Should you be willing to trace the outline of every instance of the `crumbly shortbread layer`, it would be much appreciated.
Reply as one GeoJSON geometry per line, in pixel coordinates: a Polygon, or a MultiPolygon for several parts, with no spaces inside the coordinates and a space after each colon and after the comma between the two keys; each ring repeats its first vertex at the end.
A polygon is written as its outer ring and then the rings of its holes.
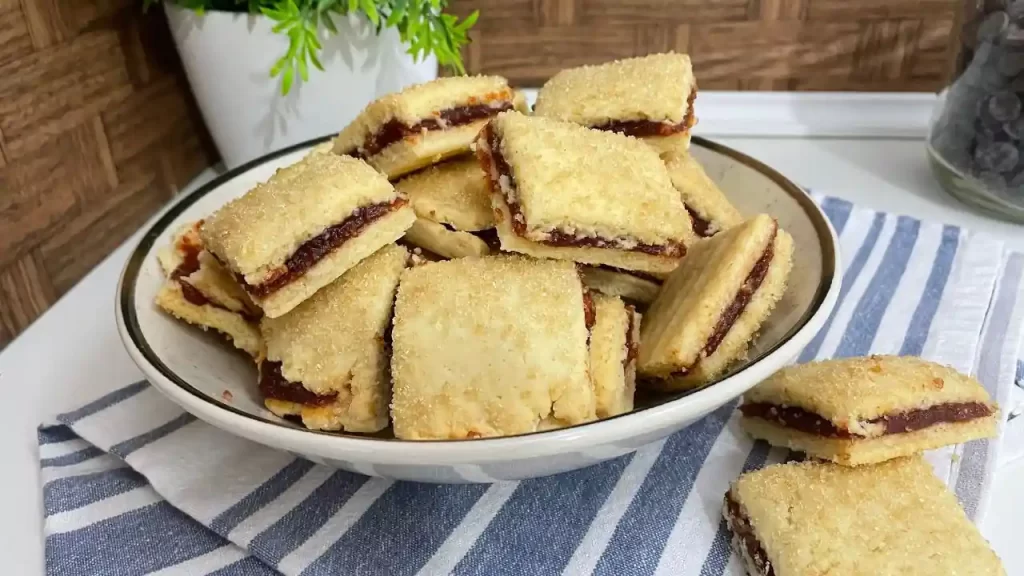
{"type": "Polygon", "coordinates": [[[749,343],[784,293],[792,259],[792,239],[767,215],[759,215],[732,229],[699,243],[671,275],[646,313],[642,327],[638,369],[641,375],[661,382],[661,387],[672,389],[691,388],[708,382],[745,354],[749,343]],[[760,284],[751,292],[744,287],[757,267],[769,256],[760,284]],[[747,300],[730,323],[722,321],[740,300],[741,288],[746,291],[747,300]],[[718,343],[709,350],[713,338],[718,343]]]}
{"type": "MultiPolygon", "coordinates": [[[[734,500],[765,553],[775,576],[806,576],[812,574],[832,574],[848,576],[927,576],[961,574],[976,576],[1002,576],[1006,574],[997,556],[964,513],[957,500],[919,455],[874,465],[852,468],[817,462],[781,464],[742,475],[729,489],[728,497],[734,500]]],[[[729,525],[735,527],[737,523],[727,504],[723,512],[729,525]]]]}
{"type": "Polygon", "coordinates": [[[694,221],[695,234],[706,237],[731,228],[742,223],[743,218],[739,211],[732,205],[721,190],[708,176],[699,162],[688,153],[669,153],[662,156],[670,175],[673,184],[694,221]]]}
{"type": "Polygon", "coordinates": [[[386,178],[364,162],[350,157],[330,154],[311,154],[294,164],[280,169],[265,182],[258,185],[241,197],[230,201],[205,220],[200,231],[204,246],[236,273],[242,275],[249,285],[258,285],[276,272],[301,245],[348,218],[361,207],[392,202],[399,196],[386,178]]]}
{"type": "Polygon", "coordinates": [[[465,156],[435,165],[410,175],[396,182],[395,186],[398,191],[408,196],[418,217],[449,225],[458,231],[469,232],[493,228],[494,220],[491,205],[489,183],[486,174],[475,157],[465,156]]]}
{"type": "Polygon", "coordinates": [[[187,300],[182,292],[182,287],[178,281],[167,280],[158,292],[155,301],[156,305],[173,316],[205,330],[212,329],[226,336],[234,346],[255,358],[261,353],[261,335],[257,326],[249,322],[239,313],[211,304],[197,305],[187,300]]]}
{"type": "Polygon", "coordinates": [[[392,408],[395,436],[405,439],[437,439],[508,435],[536,431],[545,419],[554,419],[560,427],[595,419],[595,400],[588,369],[587,332],[582,284],[573,262],[538,260],[517,256],[492,256],[434,262],[408,269],[402,276],[394,315],[392,373],[394,384],[392,408]]]}
{"type": "Polygon", "coordinates": [[[388,359],[384,336],[391,316],[392,306],[400,275],[408,264],[409,255],[405,248],[392,244],[379,250],[284,316],[264,319],[262,325],[268,360],[281,363],[281,374],[287,382],[300,383],[307,390],[318,395],[337,394],[336,400],[323,410],[303,411],[303,419],[313,412],[343,423],[348,431],[375,431],[387,426],[390,383],[387,375],[388,359]]]}
{"type": "Polygon", "coordinates": [[[877,355],[867,357],[821,361],[786,367],[745,393],[745,402],[795,406],[821,416],[838,427],[859,435],[872,436],[879,432],[863,423],[888,415],[941,404],[978,402],[993,405],[990,397],[979,381],[952,368],[914,357],[877,355]]]}
{"type": "Polygon", "coordinates": [[[590,334],[590,370],[596,398],[596,414],[601,419],[633,410],[636,372],[635,359],[635,346],[638,342],[640,317],[631,306],[627,306],[617,297],[595,295],[594,300],[596,320],[590,334]]]}
{"type": "Polygon", "coordinates": [[[331,283],[378,250],[401,238],[415,221],[415,214],[411,208],[406,205],[386,215],[370,224],[357,236],[344,242],[339,248],[335,249],[297,278],[268,296],[253,298],[268,317],[275,318],[284,315],[321,289],[331,283]]]}
{"type": "Polygon", "coordinates": [[[426,131],[406,138],[387,147],[377,154],[366,158],[366,162],[393,181],[427,167],[470,152],[472,143],[482,128],[487,124],[488,120],[480,120],[471,123],[442,130],[426,131]]]}
{"type": "Polygon", "coordinates": [[[666,53],[619,60],[611,62],[562,70],[550,78],[538,93],[534,114],[561,119],[589,126],[594,126],[617,120],[648,120],[678,123],[683,121],[689,109],[688,100],[697,87],[689,55],[666,53]]]}
{"type": "Polygon", "coordinates": [[[459,258],[473,256],[481,256],[489,254],[491,251],[486,242],[474,235],[466,232],[448,230],[440,224],[419,217],[405,234],[404,239],[414,245],[446,258],[459,258]]]}
{"type": "Polygon", "coordinates": [[[877,463],[903,456],[910,456],[924,451],[983,438],[990,438],[996,435],[998,424],[998,413],[991,416],[963,422],[938,424],[919,430],[870,438],[829,438],[792,429],[764,419],[744,417],[740,420],[743,427],[753,438],[762,439],[775,446],[780,446],[806,453],[811,456],[846,466],[855,466],[877,463]]]}
{"type": "Polygon", "coordinates": [[[629,241],[657,246],[672,243],[690,244],[694,236],[685,209],[658,154],[637,139],[617,134],[592,130],[567,122],[527,116],[516,112],[505,112],[492,120],[491,127],[500,148],[493,151],[484,133],[476,144],[486,146],[489,155],[500,154],[511,170],[511,180],[491,172],[492,185],[496,182],[504,202],[517,204],[523,219],[524,239],[535,242],[547,241],[552,231],[611,240],[629,241]]]}
{"type": "Polygon", "coordinates": [[[407,126],[414,126],[423,120],[438,117],[442,111],[468,105],[505,101],[510,103],[516,97],[506,79],[498,76],[454,76],[441,78],[408,87],[402,91],[386,95],[370,103],[357,118],[340,132],[334,142],[334,152],[341,154],[348,154],[360,147],[369,136],[377,132],[389,121],[396,120],[407,126]]]}
{"type": "Polygon", "coordinates": [[[581,272],[585,284],[593,290],[609,296],[617,296],[641,304],[650,304],[656,297],[661,287],[659,283],[627,273],[594,266],[581,266],[581,272]]]}

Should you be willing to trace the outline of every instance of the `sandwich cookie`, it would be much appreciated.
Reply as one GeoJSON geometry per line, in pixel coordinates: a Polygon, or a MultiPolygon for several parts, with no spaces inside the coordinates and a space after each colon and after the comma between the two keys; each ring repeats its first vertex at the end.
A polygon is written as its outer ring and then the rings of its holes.
{"type": "Polygon", "coordinates": [[[563,121],[526,116],[514,111],[500,114],[480,132],[475,151],[490,180],[496,227],[502,250],[635,271],[667,274],[677,266],[694,237],[689,217],[658,154],[637,139],[610,132],[601,132],[563,121]]]}
{"type": "Polygon", "coordinates": [[[409,254],[405,248],[392,244],[379,250],[288,313],[278,318],[265,318],[261,323],[266,345],[266,355],[259,365],[259,389],[269,410],[281,417],[296,416],[310,429],[367,433],[377,432],[387,427],[389,418],[388,405],[390,394],[388,329],[399,277],[408,264],[409,254]]]}
{"type": "Polygon", "coordinates": [[[668,391],[693,389],[707,384],[720,375],[735,361],[745,356],[749,344],[784,293],[792,259],[793,239],[768,215],[758,215],[740,225],[698,243],[664,284],[656,299],[645,313],[641,331],[638,371],[645,385],[668,391]]]}
{"type": "Polygon", "coordinates": [[[416,219],[406,197],[395,190],[385,177],[361,160],[333,154],[310,154],[297,163],[278,170],[270,179],[222,207],[205,221],[199,232],[207,249],[233,273],[266,316],[273,318],[283,315],[380,248],[400,238],[416,219]]]}
{"type": "Polygon", "coordinates": [[[595,393],[590,380],[588,338],[594,319],[594,306],[572,262],[530,259],[515,254],[447,260],[409,268],[401,278],[394,314],[392,370],[393,384],[392,415],[395,437],[409,440],[456,439],[513,435],[586,422],[596,418],[595,393]]]}
{"type": "Polygon", "coordinates": [[[399,92],[384,96],[370,103],[355,120],[343,129],[334,140],[334,152],[364,159],[391,180],[447,158],[468,152],[475,137],[484,124],[501,111],[526,108],[524,97],[510,88],[506,79],[498,76],[460,76],[442,78],[409,87],[399,92]]]}
{"type": "Polygon", "coordinates": [[[597,418],[604,418],[632,411],[634,403],[637,351],[641,318],[633,306],[626,304],[619,298],[597,294],[593,296],[595,321],[590,337],[590,370],[595,392],[597,418]]]}
{"type": "Polygon", "coordinates": [[[177,318],[206,330],[211,329],[224,335],[237,347],[255,358],[260,352],[262,343],[258,325],[262,313],[228,271],[204,248],[198,232],[201,220],[183,226],[177,231],[171,244],[160,251],[158,259],[167,279],[158,291],[155,300],[157,306],[177,318]]]}
{"type": "Polygon", "coordinates": [[[396,190],[408,197],[418,219],[402,238],[407,242],[444,258],[455,258],[486,255],[498,248],[491,205],[488,179],[475,157],[468,155],[437,164],[404,177],[395,183],[396,190]]]}
{"type": "Polygon", "coordinates": [[[745,394],[740,409],[743,415],[742,425],[752,436],[819,458],[845,465],[869,464],[944,446],[997,435],[999,411],[980,382],[949,368],[914,357],[872,356],[861,358],[823,361],[784,368],[745,394]]]}
{"type": "Polygon", "coordinates": [[[599,130],[610,131],[641,138],[659,151],[686,150],[689,145],[691,127],[696,123],[693,105],[698,92],[689,55],[666,53],[626,59],[562,70],[549,79],[537,94],[534,115],[569,121],[599,130]]]}
{"type": "Polygon", "coordinates": [[[779,464],[743,475],[729,487],[722,513],[732,536],[732,546],[750,576],[805,576],[812,575],[859,576],[932,576],[943,575],[1006,576],[1000,560],[960,507],[955,495],[935,476],[929,464],[918,455],[874,465],[852,468],[817,462],[779,464]]]}

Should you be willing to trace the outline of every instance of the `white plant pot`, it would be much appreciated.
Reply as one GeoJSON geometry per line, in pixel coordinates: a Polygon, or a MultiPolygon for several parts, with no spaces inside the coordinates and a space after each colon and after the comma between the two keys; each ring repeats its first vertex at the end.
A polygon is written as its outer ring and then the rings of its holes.
{"type": "Polygon", "coordinates": [[[330,34],[321,27],[321,59],[325,72],[310,66],[308,82],[296,78],[288,95],[281,96],[280,77],[271,78],[268,71],[287,50],[288,42],[286,36],[272,32],[272,21],[264,16],[214,11],[199,15],[168,2],[164,3],[172,34],[202,115],[227,168],[232,168],[270,152],[310,139],[339,131],[376,97],[437,77],[437,62],[433,55],[415,63],[394,29],[384,29],[379,36],[366,18],[355,15],[334,18],[339,34],[330,34]]]}

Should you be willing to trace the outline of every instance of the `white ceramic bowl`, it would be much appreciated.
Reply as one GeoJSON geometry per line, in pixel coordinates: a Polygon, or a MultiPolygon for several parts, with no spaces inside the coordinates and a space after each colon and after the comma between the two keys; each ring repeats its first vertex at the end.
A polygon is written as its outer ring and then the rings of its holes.
{"type": "Polygon", "coordinates": [[[693,393],[643,398],[633,412],[608,419],[562,429],[501,438],[437,441],[404,441],[391,438],[310,431],[265,411],[256,388],[256,371],[253,362],[240,353],[234,353],[217,335],[205,333],[170,318],[154,306],[153,300],[163,278],[155,255],[180,224],[200,219],[270,176],[277,168],[297,161],[316,141],[293,147],[254,161],[229,172],[178,201],[153,220],[128,261],[119,284],[116,310],[119,332],[130,355],[154,385],[191,414],[226,431],[272,447],[286,450],[320,463],[369,475],[428,482],[483,482],[524,479],[576,469],[626,454],[676,432],[737,397],[772,373],[791,362],[825,322],[834,307],[840,284],[838,244],[827,219],[805,192],[772,169],[740,153],[696,137],[691,150],[744,215],[765,212],[776,217],[782,227],[792,234],[797,248],[789,288],[752,347],[748,360],[738,365],[719,382],[693,393]]]}

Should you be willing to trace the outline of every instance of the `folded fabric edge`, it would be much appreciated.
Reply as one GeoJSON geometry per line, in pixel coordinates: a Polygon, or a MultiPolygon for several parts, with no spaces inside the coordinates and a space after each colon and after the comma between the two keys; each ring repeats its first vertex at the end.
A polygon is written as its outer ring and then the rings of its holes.
{"type": "Polygon", "coordinates": [[[129,467],[125,461],[97,448],[78,436],[69,425],[50,421],[38,427],[44,520],[43,529],[45,562],[47,574],[87,573],[91,574],[122,573],[155,574],[208,574],[220,571],[250,575],[274,575],[278,573],[248,552],[223,538],[170,503],[155,491],[143,475],[129,467]],[[165,545],[170,537],[177,543],[172,548],[165,545]]]}

